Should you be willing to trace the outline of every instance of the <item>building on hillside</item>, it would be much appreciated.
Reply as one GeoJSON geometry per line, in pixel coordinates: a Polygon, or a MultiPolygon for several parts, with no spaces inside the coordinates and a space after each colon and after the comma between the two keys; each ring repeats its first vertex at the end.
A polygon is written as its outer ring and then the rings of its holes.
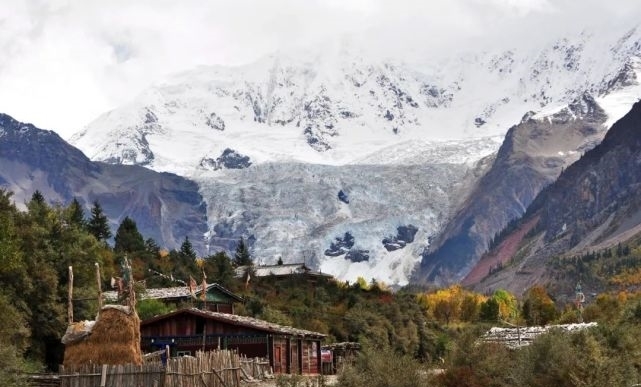
{"type": "Polygon", "coordinates": [[[310,278],[323,278],[330,279],[334,276],[318,271],[314,271],[304,263],[293,263],[289,264],[264,265],[252,266],[240,266],[235,269],[235,273],[236,278],[246,278],[248,269],[254,277],[267,277],[272,276],[278,278],[286,278],[294,276],[304,276],[310,278]]]}
{"type": "Polygon", "coordinates": [[[598,325],[595,321],[590,323],[583,323],[537,326],[511,327],[510,328],[500,327],[493,327],[481,337],[481,341],[486,342],[502,344],[512,349],[517,349],[531,344],[537,337],[554,329],[564,332],[574,332],[589,328],[593,328],[598,325]]]}
{"type": "MultiPolygon", "coordinates": [[[[173,305],[178,308],[188,303],[199,308],[216,312],[234,314],[234,303],[243,303],[244,299],[216,283],[206,284],[205,291],[205,295],[203,298],[203,290],[201,284],[194,288],[193,294],[188,286],[164,288],[151,288],[147,290],[139,296],[141,300],[150,299],[157,299],[169,304],[173,305]]],[[[117,302],[117,291],[108,291],[103,293],[107,302],[117,302]]]]}
{"type": "Polygon", "coordinates": [[[198,350],[229,349],[237,350],[239,354],[249,357],[267,357],[274,373],[321,374],[321,343],[325,336],[324,334],[276,324],[254,318],[202,310],[194,308],[188,308],[147,319],[141,323],[141,346],[144,352],[151,352],[168,345],[173,356],[192,355],[198,350]]]}

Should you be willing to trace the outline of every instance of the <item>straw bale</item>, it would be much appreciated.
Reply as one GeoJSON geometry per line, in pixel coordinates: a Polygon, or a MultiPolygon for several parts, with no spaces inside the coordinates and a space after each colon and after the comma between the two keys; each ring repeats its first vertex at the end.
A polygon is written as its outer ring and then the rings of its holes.
{"type": "Polygon", "coordinates": [[[102,310],[89,335],[78,341],[66,345],[64,360],[64,366],[70,366],[84,364],[142,364],[142,355],[140,347],[140,320],[136,312],[130,313],[129,309],[117,308],[106,306],[102,310]]]}
{"type": "Polygon", "coordinates": [[[75,322],[71,323],[66,330],[65,334],[61,340],[63,344],[70,344],[78,341],[91,334],[95,321],[86,321],[75,322]]]}

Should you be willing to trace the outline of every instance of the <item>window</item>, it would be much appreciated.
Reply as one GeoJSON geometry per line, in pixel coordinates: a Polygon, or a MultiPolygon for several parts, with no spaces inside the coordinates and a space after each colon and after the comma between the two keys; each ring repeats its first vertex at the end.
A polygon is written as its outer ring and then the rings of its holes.
{"type": "Polygon", "coordinates": [[[196,328],[195,332],[197,335],[201,335],[204,333],[205,325],[205,319],[203,318],[198,318],[196,321],[196,328]]]}

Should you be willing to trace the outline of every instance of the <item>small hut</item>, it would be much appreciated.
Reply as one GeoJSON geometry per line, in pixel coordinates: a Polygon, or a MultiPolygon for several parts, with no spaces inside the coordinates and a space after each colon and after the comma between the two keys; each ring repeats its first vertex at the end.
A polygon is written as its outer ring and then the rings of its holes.
{"type": "Polygon", "coordinates": [[[133,307],[118,305],[107,305],[102,308],[97,321],[85,321],[73,323],[68,327],[62,341],[65,345],[64,366],[76,366],[86,364],[142,364],[142,355],[140,347],[140,320],[133,307]]]}

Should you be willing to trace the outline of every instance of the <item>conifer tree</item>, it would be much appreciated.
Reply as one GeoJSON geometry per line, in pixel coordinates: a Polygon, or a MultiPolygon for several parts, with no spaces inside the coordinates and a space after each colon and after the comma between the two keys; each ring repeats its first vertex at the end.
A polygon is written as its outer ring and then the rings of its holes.
{"type": "Polygon", "coordinates": [[[144,251],[146,247],[144,238],[137,228],[136,222],[127,216],[122,221],[116,233],[114,250],[117,252],[128,253],[144,251]]]}
{"type": "Polygon", "coordinates": [[[213,267],[214,274],[213,278],[216,278],[217,282],[223,286],[229,286],[234,276],[234,272],[231,260],[224,251],[223,252],[219,252],[209,258],[207,261],[210,262],[213,267]]]}
{"type": "Polygon", "coordinates": [[[188,237],[186,236],[182,244],[181,245],[179,253],[184,257],[187,258],[195,259],[197,256],[196,252],[194,251],[193,246],[190,241],[188,237]]]}
{"type": "Polygon", "coordinates": [[[108,224],[108,220],[101,207],[98,201],[95,201],[91,210],[91,217],[87,225],[88,230],[97,240],[101,241],[105,241],[111,237],[112,235],[108,224]]]}
{"type": "Polygon", "coordinates": [[[249,265],[254,265],[252,260],[245,242],[243,237],[241,237],[237,246],[233,261],[234,267],[249,265]]]}
{"type": "Polygon", "coordinates": [[[44,197],[42,193],[37,189],[32,195],[31,200],[27,203],[27,207],[29,211],[29,216],[33,219],[37,221],[41,225],[45,223],[47,215],[50,209],[46,202],[44,197]]]}
{"type": "Polygon", "coordinates": [[[145,242],[146,251],[151,254],[155,256],[156,256],[160,255],[160,251],[161,251],[160,247],[157,243],[153,238],[147,238],[145,242]]]}
{"type": "Polygon", "coordinates": [[[84,227],[86,224],[84,211],[79,201],[74,197],[67,210],[68,212],[67,219],[70,224],[79,227],[84,227]]]}
{"type": "Polygon", "coordinates": [[[45,199],[42,193],[38,190],[37,190],[32,194],[31,201],[39,204],[43,204],[45,203],[45,199]]]}

